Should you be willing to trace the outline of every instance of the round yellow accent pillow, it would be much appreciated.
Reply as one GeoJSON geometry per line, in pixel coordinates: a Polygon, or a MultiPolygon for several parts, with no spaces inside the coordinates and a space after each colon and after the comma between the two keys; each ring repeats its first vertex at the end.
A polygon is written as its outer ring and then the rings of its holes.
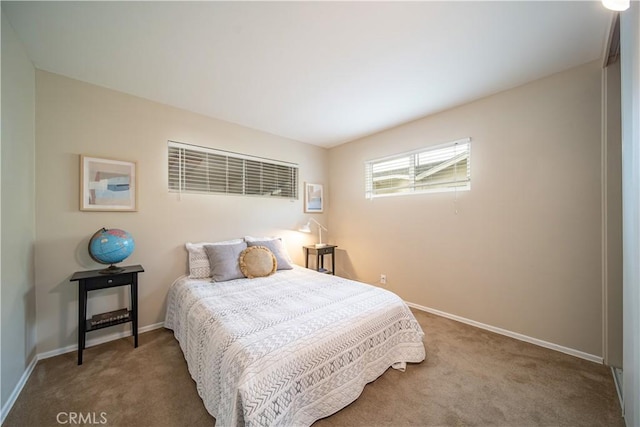
{"type": "Polygon", "coordinates": [[[277,269],[277,263],[276,258],[272,252],[267,248],[263,246],[251,246],[246,249],[240,254],[239,261],[240,269],[244,276],[248,278],[265,277],[275,273],[277,269]]]}

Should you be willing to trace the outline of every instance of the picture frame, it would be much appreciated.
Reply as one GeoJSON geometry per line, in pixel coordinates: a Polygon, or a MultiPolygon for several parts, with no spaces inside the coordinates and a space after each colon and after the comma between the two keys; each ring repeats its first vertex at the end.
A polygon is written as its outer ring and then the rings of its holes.
{"type": "Polygon", "coordinates": [[[137,211],[137,198],[138,194],[137,175],[137,162],[80,155],[80,211],[109,211],[132,212],[137,211]]]}
{"type": "Polygon", "coordinates": [[[305,183],[304,194],[304,213],[322,213],[323,211],[324,199],[323,188],[322,184],[309,183],[305,183]]]}

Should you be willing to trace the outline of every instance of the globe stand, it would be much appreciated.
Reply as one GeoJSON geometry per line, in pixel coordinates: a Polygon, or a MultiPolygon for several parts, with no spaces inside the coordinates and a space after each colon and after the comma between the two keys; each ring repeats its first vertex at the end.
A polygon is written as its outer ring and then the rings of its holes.
{"type": "Polygon", "coordinates": [[[100,274],[115,274],[120,273],[125,270],[124,268],[115,266],[114,264],[111,264],[109,267],[99,271],[100,274]]]}

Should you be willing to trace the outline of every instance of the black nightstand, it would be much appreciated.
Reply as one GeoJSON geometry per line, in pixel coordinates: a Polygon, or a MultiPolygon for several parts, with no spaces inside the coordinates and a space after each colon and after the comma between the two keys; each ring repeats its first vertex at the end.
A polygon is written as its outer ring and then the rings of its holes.
{"type": "Polygon", "coordinates": [[[91,331],[124,323],[132,322],[132,334],[134,338],[134,347],[138,347],[138,305],[137,274],[145,271],[141,265],[125,266],[122,271],[112,274],[105,274],[100,272],[103,270],[80,271],[73,274],[69,281],[79,281],[78,337],[78,365],[82,365],[82,353],[85,348],[86,338],[86,333],[91,331]],[[87,295],[89,291],[122,286],[130,285],[131,297],[131,308],[127,312],[126,317],[109,321],[100,322],[99,324],[92,324],[92,320],[87,318],[87,295]]]}
{"type": "Polygon", "coordinates": [[[339,246],[333,245],[328,245],[320,247],[316,247],[314,244],[309,246],[303,246],[305,253],[305,267],[308,268],[309,255],[316,254],[316,270],[320,272],[335,275],[335,249],[339,246]],[[324,268],[324,255],[331,255],[332,267],[330,271],[324,268]]]}

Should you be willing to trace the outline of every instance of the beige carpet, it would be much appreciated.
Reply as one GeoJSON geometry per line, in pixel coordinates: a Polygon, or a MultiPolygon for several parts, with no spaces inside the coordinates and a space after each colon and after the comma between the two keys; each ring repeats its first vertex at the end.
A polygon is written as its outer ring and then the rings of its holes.
{"type": "MultiPolygon", "coordinates": [[[[367,386],[358,400],[341,411],[314,424],[318,427],[339,426],[602,426],[612,427],[624,426],[610,370],[606,367],[485,331],[430,314],[414,311],[426,334],[425,343],[428,358],[422,363],[410,365],[404,374],[391,369],[367,386]]],[[[131,337],[86,349],[82,366],[76,366],[76,353],[69,353],[39,362],[6,420],[3,426],[60,426],[59,422],[69,425],[140,426],[211,426],[216,422],[206,411],[190,377],[180,349],[171,331],[161,329],[140,335],[139,348],[133,349],[131,337]],[[74,412],[90,419],[72,419],[74,412]]]]}

